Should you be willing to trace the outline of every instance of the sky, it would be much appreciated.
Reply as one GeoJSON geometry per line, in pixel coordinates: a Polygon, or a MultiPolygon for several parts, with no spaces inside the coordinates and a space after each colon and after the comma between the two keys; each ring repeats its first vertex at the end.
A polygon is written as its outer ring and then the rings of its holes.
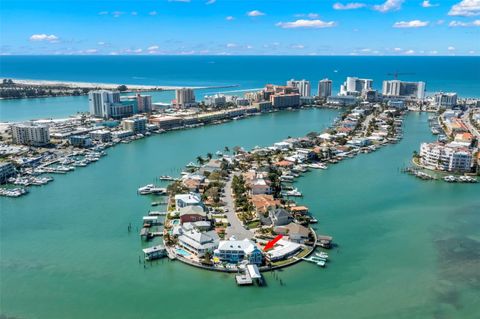
{"type": "Polygon", "coordinates": [[[352,55],[480,55],[480,0],[339,0],[101,0],[0,0],[0,54],[6,55],[352,55]]]}

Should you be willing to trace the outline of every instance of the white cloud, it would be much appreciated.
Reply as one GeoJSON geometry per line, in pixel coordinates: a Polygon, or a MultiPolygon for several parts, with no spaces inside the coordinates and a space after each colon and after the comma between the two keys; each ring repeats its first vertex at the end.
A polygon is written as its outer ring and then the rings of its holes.
{"type": "Polygon", "coordinates": [[[291,48],[296,49],[303,49],[306,47],[302,44],[295,44],[297,45],[292,45],[291,48]]]}
{"type": "Polygon", "coordinates": [[[366,53],[366,52],[370,52],[372,50],[369,48],[363,48],[365,49],[361,49],[360,51],[366,53]]]}
{"type": "Polygon", "coordinates": [[[138,12],[134,11],[132,11],[131,14],[133,16],[137,16],[138,14],[138,12]]]}
{"type": "Polygon", "coordinates": [[[402,51],[402,49],[397,47],[397,48],[392,49],[397,52],[402,51]]]}
{"type": "Polygon", "coordinates": [[[116,18],[117,18],[124,14],[124,12],[119,11],[116,11],[112,12],[113,17],[116,18]]]}
{"type": "Polygon", "coordinates": [[[454,20],[449,23],[449,27],[479,27],[480,25],[480,20],[475,20],[471,22],[467,22],[457,21],[454,20]]]}
{"type": "Polygon", "coordinates": [[[316,19],[317,20],[307,20],[301,19],[291,22],[280,22],[275,25],[282,28],[327,28],[336,26],[336,22],[332,21],[328,22],[316,19]]]}
{"type": "Polygon", "coordinates": [[[97,42],[98,45],[105,45],[106,43],[102,41],[97,42]]]}
{"type": "Polygon", "coordinates": [[[320,15],[316,13],[310,13],[306,14],[296,14],[293,16],[298,17],[307,17],[311,19],[315,19],[319,18],[320,15]]]}
{"type": "Polygon", "coordinates": [[[475,51],[474,50],[470,50],[469,53],[470,54],[475,54],[475,51]]]}
{"type": "Polygon", "coordinates": [[[401,9],[402,3],[403,5],[404,0],[388,0],[383,3],[384,4],[378,5],[374,5],[372,9],[383,13],[387,12],[394,11],[401,9]]]}
{"type": "Polygon", "coordinates": [[[449,51],[453,51],[457,49],[456,48],[452,46],[450,46],[447,48],[449,51]]]}
{"type": "Polygon", "coordinates": [[[107,11],[102,11],[97,14],[101,15],[107,15],[110,13],[107,11]]]}
{"type": "Polygon", "coordinates": [[[263,16],[266,14],[258,10],[254,10],[252,11],[247,12],[247,15],[251,17],[254,17],[263,16]]]}
{"type": "Polygon", "coordinates": [[[247,44],[246,49],[253,49],[253,46],[252,45],[248,45],[247,44]]]}
{"type": "Polygon", "coordinates": [[[159,13],[156,11],[152,11],[148,13],[150,16],[155,16],[159,13]]]}
{"type": "Polygon", "coordinates": [[[410,50],[405,51],[404,53],[408,55],[414,54],[415,52],[415,51],[410,49],[410,50]]]}
{"type": "Polygon", "coordinates": [[[435,7],[439,6],[439,4],[433,4],[429,2],[431,1],[427,0],[424,0],[421,4],[422,7],[426,8],[435,7]]]}
{"type": "Polygon", "coordinates": [[[53,43],[58,42],[59,38],[55,35],[51,34],[52,35],[42,34],[32,34],[29,39],[32,41],[45,41],[53,43]]]}
{"type": "Polygon", "coordinates": [[[159,46],[158,45],[155,45],[148,47],[147,50],[150,51],[158,50],[159,48],[159,46]]]}
{"type": "Polygon", "coordinates": [[[96,49],[88,49],[84,51],[84,53],[89,54],[93,54],[98,52],[98,50],[96,49]]]}
{"type": "Polygon", "coordinates": [[[459,3],[452,6],[448,14],[448,15],[453,16],[475,16],[480,15],[480,0],[463,0],[459,2],[459,3]]]}
{"type": "Polygon", "coordinates": [[[352,10],[361,8],[366,7],[366,4],[362,3],[353,2],[344,4],[338,2],[334,4],[333,5],[333,9],[338,10],[352,10]]]}
{"type": "Polygon", "coordinates": [[[226,47],[229,48],[233,48],[237,47],[237,44],[233,43],[230,43],[226,44],[226,47]]]}
{"type": "Polygon", "coordinates": [[[233,16],[228,16],[225,18],[227,21],[231,21],[235,19],[233,16]]]}
{"type": "Polygon", "coordinates": [[[433,50],[428,53],[435,55],[439,53],[438,52],[437,50],[433,50]]]}
{"type": "Polygon", "coordinates": [[[415,28],[424,27],[429,25],[429,22],[427,21],[414,20],[410,21],[403,21],[397,22],[392,26],[395,28],[415,28]]]}
{"type": "Polygon", "coordinates": [[[204,4],[209,5],[213,4],[217,1],[215,0],[209,0],[204,4]]]}

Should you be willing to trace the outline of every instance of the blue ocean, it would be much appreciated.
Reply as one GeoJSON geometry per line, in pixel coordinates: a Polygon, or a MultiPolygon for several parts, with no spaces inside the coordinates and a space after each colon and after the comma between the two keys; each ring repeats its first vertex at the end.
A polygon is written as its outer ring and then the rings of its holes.
{"type": "MultiPolygon", "coordinates": [[[[198,99],[204,95],[218,92],[257,89],[268,83],[281,84],[292,78],[310,80],[312,84],[312,93],[316,93],[317,81],[327,77],[333,80],[334,91],[338,91],[340,86],[348,75],[374,79],[374,88],[381,90],[383,80],[393,78],[393,73],[398,72],[400,80],[423,81],[427,83],[427,92],[431,93],[439,91],[456,92],[462,97],[480,97],[480,57],[391,57],[325,56],[0,56],[0,77],[7,78],[131,84],[188,86],[213,86],[234,85],[238,87],[228,89],[200,90],[196,94],[198,99]]],[[[20,120],[43,117],[63,117],[79,111],[87,111],[85,96],[52,99],[37,99],[18,101],[0,101],[0,116],[3,121],[20,120]]],[[[154,95],[154,102],[168,102],[173,96],[172,91],[154,95]]]]}

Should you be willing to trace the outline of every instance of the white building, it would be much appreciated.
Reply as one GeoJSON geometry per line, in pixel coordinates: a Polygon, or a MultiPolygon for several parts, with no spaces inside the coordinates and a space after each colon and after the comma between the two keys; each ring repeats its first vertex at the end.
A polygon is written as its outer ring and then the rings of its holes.
{"type": "Polygon", "coordinates": [[[175,195],[175,199],[176,209],[178,210],[183,207],[190,206],[203,206],[200,195],[196,193],[189,193],[187,194],[179,194],[175,195]]]}
{"type": "Polygon", "coordinates": [[[133,134],[145,133],[146,129],[147,119],[143,117],[132,117],[134,118],[124,119],[122,122],[122,126],[123,130],[133,131],[133,134]]]}
{"type": "Polygon", "coordinates": [[[311,96],[311,87],[310,82],[304,79],[302,80],[296,80],[292,79],[288,81],[287,82],[287,86],[293,87],[298,89],[301,96],[303,97],[307,97],[311,96]]]}
{"type": "Polygon", "coordinates": [[[205,105],[212,107],[221,107],[225,106],[226,102],[226,97],[225,95],[215,94],[216,95],[206,96],[204,98],[205,105]]]}
{"type": "Polygon", "coordinates": [[[196,104],[194,90],[190,88],[184,88],[180,89],[175,90],[175,105],[178,107],[183,107],[183,108],[187,107],[196,106],[196,104]]]}
{"type": "Polygon", "coordinates": [[[473,153],[472,155],[472,150],[466,147],[459,147],[447,144],[445,145],[438,143],[422,143],[420,151],[421,164],[429,168],[434,169],[452,172],[471,172],[473,153]]]}
{"type": "Polygon", "coordinates": [[[181,234],[178,238],[178,245],[182,247],[200,257],[204,256],[206,252],[213,253],[219,244],[219,238],[216,232],[212,231],[202,232],[194,228],[189,230],[183,229],[181,230],[181,234]]]}
{"type": "Polygon", "coordinates": [[[345,96],[350,95],[357,96],[361,95],[362,92],[367,91],[372,89],[373,80],[371,79],[363,79],[355,77],[347,77],[347,78],[343,85],[341,85],[339,95],[345,96]]]}
{"type": "Polygon", "coordinates": [[[425,96],[425,92],[426,86],[425,82],[409,82],[397,80],[388,80],[383,82],[382,94],[386,97],[399,97],[410,98],[414,99],[423,100],[425,96]]]}
{"type": "Polygon", "coordinates": [[[258,248],[252,241],[248,239],[242,240],[234,240],[220,241],[218,247],[214,252],[214,256],[218,258],[219,260],[230,263],[238,263],[244,261],[244,260],[251,264],[255,264],[259,265],[262,264],[263,258],[263,254],[258,248]]]}
{"type": "Polygon", "coordinates": [[[89,108],[90,114],[97,117],[108,118],[110,117],[111,110],[110,109],[112,105],[120,103],[120,93],[117,91],[100,90],[96,91],[89,91],[89,108]]]}
{"type": "Polygon", "coordinates": [[[317,95],[322,98],[326,98],[332,95],[332,81],[328,79],[323,79],[318,82],[318,91],[317,95]]]}
{"type": "Polygon", "coordinates": [[[32,123],[33,122],[23,123],[13,124],[11,127],[12,135],[12,139],[14,144],[18,144],[36,146],[42,146],[50,143],[49,129],[48,125],[32,123]]]}
{"type": "Polygon", "coordinates": [[[436,93],[434,97],[434,105],[438,108],[444,107],[445,108],[451,108],[457,105],[457,101],[458,97],[456,93],[447,93],[439,92],[441,93],[436,93]]]}
{"type": "Polygon", "coordinates": [[[110,131],[109,130],[101,129],[103,130],[98,130],[90,132],[89,134],[91,139],[95,141],[104,142],[110,142],[112,138],[112,135],[110,131]]]}

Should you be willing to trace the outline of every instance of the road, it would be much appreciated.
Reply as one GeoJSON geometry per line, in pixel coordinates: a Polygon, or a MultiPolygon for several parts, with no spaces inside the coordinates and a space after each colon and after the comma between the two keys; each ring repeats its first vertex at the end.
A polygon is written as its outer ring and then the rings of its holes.
{"type": "Polygon", "coordinates": [[[477,139],[480,139],[480,132],[474,127],[470,121],[470,119],[469,115],[471,111],[470,109],[467,113],[466,111],[463,117],[462,116],[463,121],[469,130],[471,134],[477,137],[477,139]]]}
{"type": "Polygon", "coordinates": [[[225,202],[225,206],[229,211],[225,213],[230,224],[226,230],[226,238],[230,238],[231,236],[235,236],[235,238],[240,240],[247,238],[252,238],[254,234],[251,231],[244,228],[242,222],[238,218],[235,212],[234,201],[232,194],[232,190],[231,185],[232,185],[233,173],[226,182],[225,189],[225,196],[222,200],[225,202]]]}

